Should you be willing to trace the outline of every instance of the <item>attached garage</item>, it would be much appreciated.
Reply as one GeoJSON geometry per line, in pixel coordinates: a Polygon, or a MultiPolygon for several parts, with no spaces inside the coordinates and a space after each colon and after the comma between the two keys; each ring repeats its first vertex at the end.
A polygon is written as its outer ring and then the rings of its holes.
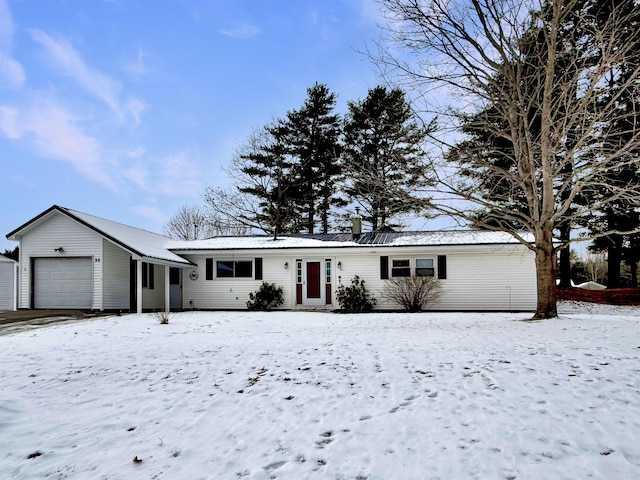
{"type": "Polygon", "coordinates": [[[91,309],[93,304],[93,265],[91,257],[66,257],[64,258],[35,258],[33,268],[34,272],[33,281],[34,307],[38,309],[91,309]]]}

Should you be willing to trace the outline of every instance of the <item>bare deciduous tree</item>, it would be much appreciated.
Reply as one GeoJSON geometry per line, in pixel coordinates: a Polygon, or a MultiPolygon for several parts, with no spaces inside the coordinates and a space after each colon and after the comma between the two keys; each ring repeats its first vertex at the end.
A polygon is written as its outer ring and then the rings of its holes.
{"type": "Polygon", "coordinates": [[[209,238],[222,235],[246,235],[251,230],[243,225],[224,221],[205,208],[200,206],[192,206],[184,205],[177,213],[173,215],[165,225],[163,230],[166,235],[179,240],[197,240],[209,238]]]}
{"type": "Polygon", "coordinates": [[[587,272],[589,282],[590,281],[602,283],[607,271],[607,260],[605,252],[594,253],[589,251],[583,261],[587,272]]]}
{"type": "Polygon", "coordinates": [[[640,195],[638,186],[607,181],[607,173],[628,166],[638,171],[640,159],[635,154],[640,146],[640,130],[635,109],[620,108],[619,97],[639,87],[640,73],[636,67],[614,91],[607,80],[616,75],[621,65],[636,52],[639,44],[638,8],[616,2],[605,17],[598,14],[596,2],[581,0],[551,0],[547,2],[510,0],[381,0],[388,14],[387,39],[389,47],[372,54],[385,74],[397,73],[407,86],[424,95],[443,89],[438,99],[452,99],[441,112],[441,120],[454,109],[456,113],[491,112],[496,117],[487,119],[481,127],[512,146],[507,167],[483,160],[486,152],[474,152],[475,167],[481,174],[495,179],[496,191],[480,191],[472,179],[459,176],[454,164],[439,165],[440,210],[484,228],[507,231],[534,252],[537,276],[537,306],[534,318],[549,318],[557,315],[555,287],[556,252],[567,245],[554,242],[554,229],[568,216],[582,216],[608,203],[640,195]],[[579,39],[574,48],[567,48],[560,31],[579,27],[579,39]],[[596,188],[608,192],[595,202],[575,203],[579,197],[592,198],[596,188]],[[626,123],[631,126],[624,134],[608,128],[612,122],[626,123]],[[513,198],[523,199],[525,208],[509,209],[513,198]],[[491,222],[485,222],[477,210],[491,211],[491,222]],[[578,67],[567,69],[558,67],[570,63],[578,67]],[[535,118],[536,128],[529,123],[535,118]]]}
{"type": "Polygon", "coordinates": [[[255,229],[272,234],[275,240],[280,232],[300,230],[301,216],[296,200],[300,186],[293,177],[292,164],[283,147],[276,139],[273,132],[277,126],[277,122],[254,131],[235,151],[230,165],[224,171],[234,184],[230,189],[207,187],[204,193],[204,199],[210,210],[219,218],[240,224],[250,229],[255,229]]]}

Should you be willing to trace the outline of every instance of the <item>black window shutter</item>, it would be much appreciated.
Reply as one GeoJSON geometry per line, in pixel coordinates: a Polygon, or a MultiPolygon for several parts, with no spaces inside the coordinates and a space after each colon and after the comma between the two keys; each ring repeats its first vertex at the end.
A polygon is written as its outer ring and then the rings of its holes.
{"type": "Polygon", "coordinates": [[[262,280],[263,278],[263,269],[262,258],[255,258],[254,260],[255,276],[255,280],[262,280]]]}
{"type": "Polygon", "coordinates": [[[206,280],[213,280],[213,259],[211,258],[207,258],[206,261],[206,274],[205,276],[206,280]]]}
{"type": "Polygon", "coordinates": [[[148,279],[148,265],[146,262],[142,262],[142,287],[144,288],[148,288],[149,284],[148,279]]]}
{"type": "Polygon", "coordinates": [[[153,264],[149,264],[149,289],[154,289],[154,269],[155,265],[153,264]]]}
{"type": "Polygon", "coordinates": [[[446,279],[447,277],[447,272],[446,255],[438,255],[437,259],[438,279],[446,279]]]}
{"type": "Polygon", "coordinates": [[[380,278],[383,279],[388,279],[389,277],[389,257],[387,256],[381,256],[380,259],[380,278]]]}

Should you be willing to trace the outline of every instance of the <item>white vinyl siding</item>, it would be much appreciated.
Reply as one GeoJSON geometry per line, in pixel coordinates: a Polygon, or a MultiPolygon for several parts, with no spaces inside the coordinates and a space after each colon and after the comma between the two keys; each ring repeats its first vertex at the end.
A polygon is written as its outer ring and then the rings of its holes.
{"type": "Polygon", "coordinates": [[[536,305],[536,284],[534,254],[521,245],[481,245],[392,248],[378,248],[362,253],[352,251],[348,254],[337,255],[336,259],[342,262],[343,270],[337,272],[338,280],[348,286],[355,275],[365,280],[367,288],[378,300],[377,309],[394,309],[399,307],[380,298],[386,282],[380,279],[380,256],[389,256],[389,274],[391,278],[391,259],[437,258],[437,255],[446,255],[447,267],[447,279],[439,280],[442,290],[441,297],[428,309],[461,311],[466,310],[534,310],[536,305]]]}
{"type": "Polygon", "coordinates": [[[534,310],[536,306],[536,282],[535,265],[533,253],[520,248],[504,246],[493,247],[494,251],[481,254],[447,255],[447,280],[440,281],[446,286],[438,303],[443,309],[450,310],[534,310]]]}
{"type": "MultiPolygon", "coordinates": [[[[20,255],[20,308],[31,308],[31,258],[54,258],[85,257],[100,258],[102,253],[102,236],[58,212],[52,212],[50,218],[25,232],[21,236],[20,255]],[[60,247],[64,248],[62,253],[58,253],[54,250],[60,247]]],[[[94,262],[93,275],[93,305],[89,308],[100,310],[102,306],[102,262],[94,262]]]]}
{"type": "Polygon", "coordinates": [[[154,276],[154,289],[146,288],[142,288],[143,305],[142,303],[144,309],[151,309],[156,310],[164,308],[164,282],[165,268],[170,268],[159,265],[149,264],[149,267],[154,269],[153,277],[154,276]]]}
{"type": "Polygon", "coordinates": [[[292,309],[292,284],[294,287],[295,260],[285,252],[251,251],[243,254],[239,259],[244,260],[262,257],[263,265],[263,280],[251,278],[214,278],[206,281],[206,258],[213,258],[214,273],[215,275],[215,261],[229,259],[229,254],[225,252],[215,254],[209,253],[198,255],[184,254],[185,257],[197,264],[198,280],[192,280],[189,275],[190,269],[186,269],[183,284],[183,308],[187,310],[191,308],[202,309],[225,309],[229,310],[246,309],[246,303],[249,299],[249,293],[256,291],[263,281],[277,284],[283,288],[284,303],[279,309],[292,309]],[[288,263],[289,268],[285,269],[284,263],[288,263]]]}
{"type": "Polygon", "coordinates": [[[17,277],[18,273],[17,268],[18,264],[12,260],[2,257],[0,260],[0,311],[15,310],[16,306],[16,297],[17,293],[16,289],[17,283],[17,277]]]}
{"type": "Polygon", "coordinates": [[[103,265],[103,282],[104,290],[103,303],[102,307],[106,310],[128,310],[130,306],[130,254],[118,246],[107,240],[103,240],[103,255],[100,263],[103,265]]]}

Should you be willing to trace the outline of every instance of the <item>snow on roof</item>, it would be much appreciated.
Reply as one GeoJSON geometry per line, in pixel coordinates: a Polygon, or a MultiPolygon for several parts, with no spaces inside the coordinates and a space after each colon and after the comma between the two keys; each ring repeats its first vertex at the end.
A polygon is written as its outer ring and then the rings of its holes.
{"type": "MultiPolygon", "coordinates": [[[[390,245],[398,246],[421,245],[467,245],[490,244],[515,244],[520,243],[514,236],[506,232],[485,231],[471,230],[469,231],[460,231],[420,232],[413,232],[409,235],[400,236],[392,241],[390,245]]],[[[523,235],[525,240],[531,241],[530,235],[523,235]]]]}
{"type": "Polygon", "coordinates": [[[219,250],[242,249],[273,249],[296,248],[336,247],[353,246],[359,245],[352,241],[326,241],[308,237],[296,236],[280,236],[274,241],[272,236],[246,236],[242,237],[214,237],[206,240],[186,241],[172,241],[168,244],[168,248],[175,251],[196,250],[219,250]]]}
{"type": "Polygon", "coordinates": [[[77,219],[93,228],[121,245],[134,251],[144,257],[186,264],[192,263],[167,249],[167,244],[173,240],[168,237],[158,234],[123,224],[63,207],[59,207],[59,209],[66,212],[77,219]]]}
{"type": "Polygon", "coordinates": [[[340,233],[334,234],[321,234],[282,236],[275,240],[270,236],[214,237],[206,240],[188,241],[171,241],[166,247],[174,251],[207,250],[260,249],[313,248],[326,247],[369,247],[373,245],[384,246],[422,246],[455,245],[506,244],[516,244],[520,242],[511,235],[504,232],[478,231],[441,231],[439,232],[380,232],[364,234],[355,237],[351,234],[340,233]]]}
{"type": "MultiPolygon", "coordinates": [[[[281,249],[308,248],[331,248],[385,246],[433,246],[450,245],[517,244],[518,240],[506,232],[476,231],[396,232],[392,231],[368,232],[357,235],[348,233],[306,234],[282,235],[275,241],[271,235],[260,235],[236,237],[215,237],[205,240],[185,241],[175,240],[165,236],[67,208],[55,205],[7,235],[7,238],[13,238],[20,232],[56,211],[63,213],[94,230],[103,236],[140,257],[187,265],[194,264],[175,252],[218,250],[281,249]]],[[[531,235],[522,235],[526,240],[531,241],[531,235]]]]}

